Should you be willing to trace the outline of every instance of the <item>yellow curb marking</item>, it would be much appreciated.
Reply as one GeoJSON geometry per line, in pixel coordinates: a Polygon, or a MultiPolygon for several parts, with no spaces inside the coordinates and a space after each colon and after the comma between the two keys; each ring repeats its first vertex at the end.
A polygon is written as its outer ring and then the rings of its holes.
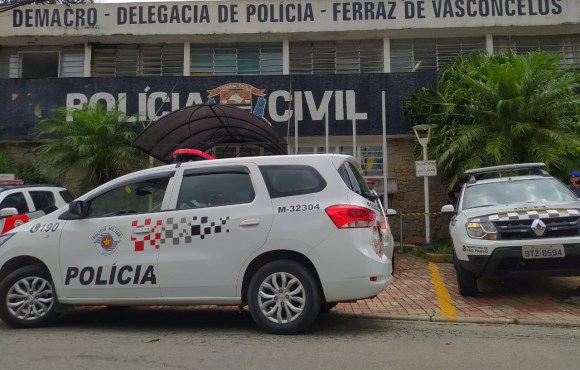
{"type": "Polygon", "coordinates": [[[431,277],[438,299],[439,305],[441,312],[442,316],[453,321],[455,321],[457,317],[457,313],[450,296],[440,274],[438,267],[433,263],[429,261],[428,267],[431,271],[431,277]]]}

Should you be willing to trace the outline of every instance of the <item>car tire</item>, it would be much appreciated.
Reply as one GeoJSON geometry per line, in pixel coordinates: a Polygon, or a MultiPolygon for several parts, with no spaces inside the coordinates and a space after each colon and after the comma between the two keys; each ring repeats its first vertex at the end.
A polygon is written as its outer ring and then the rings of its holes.
{"type": "Polygon", "coordinates": [[[55,321],[58,315],[56,310],[57,302],[57,297],[51,277],[47,269],[39,266],[27,266],[19,269],[8,275],[0,285],[0,317],[5,324],[17,328],[27,328],[40,327],[49,325],[55,321]]]}
{"type": "Polygon", "coordinates": [[[320,311],[321,301],[318,285],[312,273],[302,265],[292,260],[277,260],[266,264],[257,271],[252,278],[249,285],[247,301],[251,315],[258,326],[267,332],[275,334],[294,334],[302,331],[315,321],[320,311]]]}
{"type": "Polygon", "coordinates": [[[391,275],[394,275],[395,269],[395,255],[394,250],[392,256],[391,260],[392,266],[392,271],[391,275]]]}
{"type": "Polygon", "coordinates": [[[476,275],[466,270],[462,267],[458,261],[457,257],[454,252],[453,259],[456,272],[459,292],[463,296],[476,296],[478,293],[477,280],[476,275]]]}
{"type": "Polygon", "coordinates": [[[323,303],[321,304],[319,313],[321,314],[325,314],[337,306],[338,302],[332,302],[328,303],[323,303]]]}

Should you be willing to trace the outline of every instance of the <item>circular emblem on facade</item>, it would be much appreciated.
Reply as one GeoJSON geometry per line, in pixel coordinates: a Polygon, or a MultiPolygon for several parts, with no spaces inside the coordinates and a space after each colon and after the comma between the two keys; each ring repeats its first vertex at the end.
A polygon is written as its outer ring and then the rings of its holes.
{"type": "Polygon", "coordinates": [[[540,219],[536,219],[532,222],[531,227],[531,229],[534,234],[539,237],[543,236],[545,234],[546,230],[546,226],[544,222],[540,219]]]}
{"type": "Polygon", "coordinates": [[[108,225],[100,229],[92,236],[92,240],[96,248],[99,253],[105,255],[109,255],[115,252],[121,240],[122,234],[120,230],[114,226],[108,225]]]}

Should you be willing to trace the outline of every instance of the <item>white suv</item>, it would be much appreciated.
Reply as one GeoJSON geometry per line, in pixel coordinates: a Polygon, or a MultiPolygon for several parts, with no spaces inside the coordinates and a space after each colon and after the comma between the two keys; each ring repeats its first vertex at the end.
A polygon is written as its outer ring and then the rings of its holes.
{"type": "Polygon", "coordinates": [[[16,186],[0,186],[0,209],[11,208],[16,208],[19,214],[26,214],[32,219],[42,216],[62,207],[74,199],[66,188],[60,186],[46,185],[18,185],[16,186]]]}
{"type": "Polygon", "coordinates": [[[545,275],[560,276],[580,276],[580,200],[562,183],[545,172],[543,163],[532,163],[497,166],[465,171],[470,180],[463,186],[457,205],[444,205],[441,212],[455,213],[449,227],[454,249],[454,261],[460,293],[465,296],[473,296],[478,294],[477,280],[480,276],[501,278],[545,275]]]}
{"type": "Polygon", "coordinates": [[[313,322],[319,313],[332,307],[335,303],[377,296],[392,278],[391,256],[385,255],[384,251],[393,249],[382,225],[386,221],[373,193],[360,174],[356,160],[346,155],[305,155],[237,158],[180,163],[144,170],[118,178],[89,192],[58,211],[23,225],[0,237],[0,318],[13,327],[34,327],[48,324],[68,305],[145,305],[192,304],[247,305],[256,324],[268,332],[286,334],[301,331],[313,322]]]}
{"type": "Polygon", "coordinates": [[[33,219],[43,216],[60,208],[72,201],[73,199],[67,189],[63,187],[50,185],[19,185],[15,186],[0,186],[0,235],[10,230],[15,226],[33,219]]]}

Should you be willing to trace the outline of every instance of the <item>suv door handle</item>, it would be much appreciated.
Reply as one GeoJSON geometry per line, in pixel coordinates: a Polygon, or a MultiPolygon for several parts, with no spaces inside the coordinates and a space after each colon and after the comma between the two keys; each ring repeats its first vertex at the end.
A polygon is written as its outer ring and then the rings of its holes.
{"type": "Polygon", "coordinates": [[[247,219],[241,222],[240,225],[241,226],[253,226],[260,225],[258,224],[262,221],[258,218],[255,218],[251,219],[247,219]]]}
{"type": "Polygon", "coordinates": [[[138,228],[133,231],[133,234],[142,234],[149,233],[152,231],[152,227],[150,226],[143,226],[138,228]]]}

